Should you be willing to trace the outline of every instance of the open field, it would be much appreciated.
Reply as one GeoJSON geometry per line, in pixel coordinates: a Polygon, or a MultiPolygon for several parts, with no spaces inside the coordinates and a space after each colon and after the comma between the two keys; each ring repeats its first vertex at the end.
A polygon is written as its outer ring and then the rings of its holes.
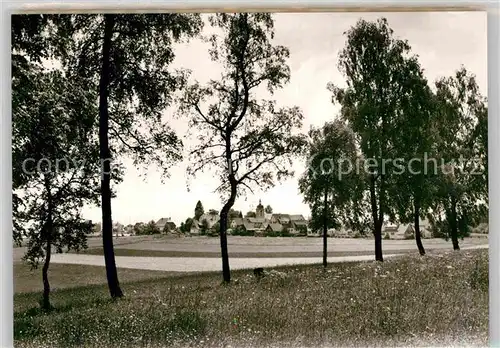
{"type": "MultiPolygon", "coordinates": [[[[189,258],[213,258],[217,259],[221,258],[220,251],[215,252],[193,251],[163,250],[133,249],[131,248],[115,248],[115,256],[129,257],[150,257],[189,258]]],[[[316,251],[294,252],[284,252],[280,251],[276,252],[229,252],[229,257],[242,259],[251,258],[315,258],[322,257],[322,251],[316,251]]],[[[370,254],[372,253],[365,251],[328,251],[328,257],[341,257],[360,256],[370,254]]],[[[80,252],[79,255],[103,255],[103,248],[94,248],[80,252]]],[[[393,252],[398,254],[409,253],[413,253],[417,250],[407,249],[403,249],[394,251],[393,252]]]]}
{"type": "MultiPolygon", "coordinates": [[[[55,263],[50,265],[49,272],[49,279],[52,290],[56,291],[71,287],[97,285],[106,283],[106,273],[104,267],[88,265],[68,264],[59,264],[55,263]]],[[[14,290],[15,294],[42,291],[43,287],[41,273],[41,266],[37,269],[32,270],[29,266],[23,263],[16,263],[14,266],[14,290]]],[[[181,274],[176,272],[162,272],[145,270],[123,269],[119,269],[120,281],[125,283],[150,279],[154,279],[167,276],[173,276],[181,274]]]]}
{"type": "MultiPolygon", "coordinates": [[[[229,256],[233,258],[265,258],[322,257],[322,238],[307,238],[297,237],[291,238],[267,237],[229,237],[229,256]]],[[[220,243],[218,238],[195,237],[189,238],[179,238],[166,237],[134,242],[130,241],[117,245],[114,253],[119,256],[154,257],[193,257],[220,258],[220,243]]],[[[333,257],[371,255],[374,247],[372,239],[328,238],[328,256],[333,257]]],[[[383,246],[384,252],[394,254],[413,253],[417,250],[414,240],[383,240],[383,246]]],[[[451,248],[451,243],[441,239],[427,239],[423,241],[427,251],[446,249],[451,248]]],[[[468,238],[461,242],[461,246],[466,248],[488,244],[488,238],[468,238]]],[[[104,255],[101,246],[95,246],[79,253],[81,254],[94,255],[104,255]]]]}
{"type": "MultiPolygon", "coordinates": [[[[135,236],[114,238],[115,252],[117,256],[158,257],[193,257],[220,258],[220,239],[212,237],[182,237],[159,235],[157,236],[135,236]]],[[[229,236],[228,241],[229,256],[235,258],[263,258],[318,257],[322,257],[322,239],[307,237],[251,237],[229,236]]],[[[328,238],[328,244],[329,256],[333,257],[367,255],[373,255],[374,241],[371,239],[335,238],[328,238]]],[[[384,253],[399,254],[408,252],[412,253],[417,251],[414,240],[383,240],[383,247],[384,253]]],[[[88,238],[88,249],[79,253],[86,255],[102,255],[102,239],[97,237],[88,238]]],[[[423,239],[426,250],[451,249],[451,242],[441,239],[423,239]]],[[[467,238],[460,242],[461,247],[468,247],[488,244],[488,238],[467,238]]],[[[26,248],[14,248],[14,261],[19,261],[24,253],[26,248]]]]}
{"type": "MultiPolygon", "coordinates": [[[[165,236],[145,238],[127,237],[123,240],[119,239],[115,250],[117,266],[124,269],[137,269],[170,272],[196,272],[219,271],[221,267],[219,242],[217,238],[205,238],[201,237],[187,238],[175,238],[165,236]]],[[[231,237],[229,249],[231,269],[241,269],[259,267],[272,267],[296,264],[309,264],[320,263],[322,258],[322,249],[321,240],[317,238],[275,238],[231,237]]],[[[338,239],[330,238],[329,243],[329,262],[333,263],[340,262],[373,260],[373,241],[361,239],[338,239]]],[[[93,246],[84,252],[74,253],[54,254],[52,258],[52,264],[77,264],[99,266],[104,266],[104,260],[101,249],[96,242],[101,240],[92,239],[93,246]]],[[[413,240],[390,240],[384,242],[384,256],[387,257],[404,254],[414,255],[418,253],[413,240]]],[[[431,254],[445,250],[450,250],[451,244],[443,240],[433,239],[425,241],[427,253],[431,254]]],[[[487,248],[487,239],[467,238],[461,244],[462,249],[487,248]]],[[[19,261],[22,255],[22,249],[18,247],[15,251],[14,261],[19,261]]]]}
{"type": "MultiPolygon", "coordinates": [[[[220,240],[216,237],[195,236],[191,237],[164,235],[156,235],[154,236],[142,236],[114,237],[114,244],[117,249],[124,249],[170,251],[176,251],[216,253],[220,252],[220,240]]],[[[322,250],[322,238],[318,237],[254,237],[228,236],[229,251],[242,253],[255,252],[265,253],[270,252],[301,252],[322,250]]],[[[334,251],[354,251],[367,250],[372,251],[374,242],[372,238],[328,238],[329,247],[334,251]]],[[[415,247],[415,240],[393,240],[383,240],[384,250],[394,250],[415,247]]],[[[444,247],[451,247],[451,241],[446,241],[442,239],[424,239],[423,244],[429,248],[444,247]]],[[[466,238],[460,241],[460,246],[487,244],[487,238],[466,238]]],[[[88,249],[102,248],[102,239],[98,237],[88,238],[88,249]]]]}
{"type": "MultiPolygon", "coordinates": [[[[235,347],[298,346],[305,347],[328,346],[383,346],[394,345],[435,346],[445,344],[449,346],[470,345],[487,346],[488,322],[488,250],[465,250],[458,252],[436,253],[425,257],[405,256],[387,260],[383,263],[363,262],[331,264],[325,272],[320,265],[281,267],[269,273],[259,283],[250,271],[233,271],[233,283],[222,287],[219,272],[171,277],[168,273],[164,278],[135,281],[135,271],[130,273],[129,282],[125,281],[122,270],[122,282],[126,297],[115,302],[107,300],[107,289],[103,284],[54,291],[52,298],[57,310],[49,314],[40,314],[36,308],[40,293],[15,294],[15,346],[26,347],[44,346],[127,347],[148,346],[235,347]]],[[[57,279],[56,273],[71,269],[54,267],[50,276],[57,279]]]]}
{"type": "MultiPolygon", "coordinates": [[[[114,238],[115,250],[118,256],[152,256],[175,257],[220,257],[220,239],[213,237],[180,237],[159,235],[161,236],[139,236],[114,238]]],[[[229,236],[228,241],[229,255],[233,257],[320,257],[322,253],[322,238],[300,237],[251,237],[229,236]]],[[[328,238],[329,256],[344,256],[365,255],[373,253],[374,243],[373,239],[335,238],[328,238]]],[[[406,251],[412,252],[416,250],[415,240],[383,240],[384,253],[402,253],[406,251]]],[[[429,250],[451,248],[451,241],[446,241],[442,239],[423,239],[424,246],[429,250]]],[[[98,255],[102,254],[102,240],[98,238],[88,238],[88,249],[80,253],[98,255]]],[[[467,247],[488,244],[488,238],[467,238],[460,242],[461,247],[467,247]]]]}
{"type": "MultiPolygon", "coordinates": [[[[238,253],[280,253],[285,252],[289,253],[322,252],[322,238],[314,237],[252,237],[228,236],[228,246],[229,252],[238,253]]],[[[158,251],[193,252],[204,253],[220,253],[220,239],[215,237],[188,237],[157,236],[153,237],[122,237],[114,239],[117,249],[151,250],[158,251]]],[[[329,251],[342,252],[348,252],[373,251],[374,243],[373,239],[337,238],[328,238],[329,251]]],[[[395,250],[416,249],[415,240],[383,240],[384,251],[391,252],[395,250]]],[[[423,243],[428,249],[439,248],[451,248],[451,241],[446,241],[442,239],[424,239],[423,243]]],[[[461,246],[488,244],[487,238],[466,238],[459,242],[461,246]]],[[[93,238],[89,243],[89,249],[102,247],[100,238],[93,238]]]]}

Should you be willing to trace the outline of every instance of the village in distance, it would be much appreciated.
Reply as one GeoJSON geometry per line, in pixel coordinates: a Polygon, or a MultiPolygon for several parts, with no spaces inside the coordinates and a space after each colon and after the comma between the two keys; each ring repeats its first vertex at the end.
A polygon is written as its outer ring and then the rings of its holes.
{"type": "MultiPolygon", "coordinates": [[[[311,217],[305,217],[301,214],[275,213],[270,205],[264,206],[260,199],[255,211],[250,210],[244,214],[240,211],[232,209],[229,214],[229,222],[228,235],[237,236],[276,237],[322,237],[322,229],[313,229],[311,217]]],[[[211,237],[217,237],[220,227],[219,222],[220,218],[219,211],[211,209],[205,212],[201,201],[198,201],[192,217],[187,218],[184,222],[177,224],[169,217],[161,217],[157,221],[141,222],[125,225],[118,222],[113,223],[113,237],[125,237],[145,235],[174,235],[180,237],[204,236],[211,237]]],[[[414,223],[393,223],[385,220],[382,230],[384,239],[411,240],[415,238],[414,223]]],[[[327,237],[338,238],[374,238],[370,230],[362,231],[355,231],[349,228],[342,227],[338,228],[328,228],[327,237]]],[[[419,225],[422,239],[447,238],[435,225],[430,218],[422,217],[419,225]]],[[[467,237],[488,238],[488,223],[486,219],[476,226],[470,226],[467,237]]],[[[93,227],[92,232],[88,237],[99,237],[102,233],[102,224],[90,221],[93,227]]]]}

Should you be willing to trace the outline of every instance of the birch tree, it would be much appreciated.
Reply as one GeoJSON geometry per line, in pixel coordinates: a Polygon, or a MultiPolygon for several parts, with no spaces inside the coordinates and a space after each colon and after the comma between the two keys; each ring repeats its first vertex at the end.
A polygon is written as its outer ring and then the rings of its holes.
{"type": "Polygon", "coordinates": [[[221,195],[223,204],[220,214],[220,239],[222,259],[223,282],[230,282],[230,272],[227,243],[228,214],[238,197],[252,191],[256,186],[263,189],[273,186],[277,181],[292,174],[292,158],[301,151],[301,147],[305,144],[304,137],[297,133],[302,123],[303,115],[298,107],[279,107],[274,100],[258,100],[256,92],[259,87],[266,88],[269,94],[284,86],[290,79],[290,70],[286,63],[289,53],[288,49],[272,43],[274,35],[272,14],[268,13],[222,13],[210,17],[211,25],[219,32],[209,37],[212,44],[210,52],[211,59],[223,65],[224,71],[220,79],[211,81],[203,86],[196,82],[188,88],[181,102],[180,113],[189,117],[191,127],[195,127],[199,132],[199,142],[190,153],[192,163],[188,173],[193,175],[200,171],[213,169],[221,183],[216,189],[221,195]]]}

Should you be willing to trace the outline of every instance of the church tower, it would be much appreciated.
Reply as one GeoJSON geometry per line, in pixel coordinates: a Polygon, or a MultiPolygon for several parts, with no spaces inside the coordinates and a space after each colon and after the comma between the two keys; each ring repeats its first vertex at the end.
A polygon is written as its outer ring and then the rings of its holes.
{"type": "Polygon", "coordinates": [[[259,218],[263,218],[265,217],[264,212],[264,207],[261,203],[261,200],[259,200],[259,204],[256,209],[256,217],[259,218]]]}

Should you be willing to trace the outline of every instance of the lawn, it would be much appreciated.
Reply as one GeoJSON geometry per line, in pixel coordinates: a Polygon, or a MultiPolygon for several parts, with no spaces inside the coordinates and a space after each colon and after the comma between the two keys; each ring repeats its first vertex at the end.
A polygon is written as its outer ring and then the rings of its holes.
{"type": "Polygon", "coordinates": [[[423,257],[407,256],[387,260],[383,263],[363,262],[332,264],[324,271],[320,265],[275,268],[258,282],[251,271],[234,271],[231,285],[222,286],[220,273],[173,276],[156,272],[162,278],[137,280],[134,275],[125,281],[124,270],[120,272],[126,297],[117,301],[109,301],[106,286],[98,285],[56,290],[52,297],[56,310],[49,314],[41,314],[36,308],[39,293],[16,294],[15,299],[15,344],[20,347],[58,346],[113,347],[135,347],[139,346],[160,347],[219,347],[230,346],[234,347],[297,346],[303,347],[334,346],[442,345],[455,346],[462,344],[487,346],[488,322],[488,250],[453,252],[423,257]]]}
{"type": "MultiPolygon", "coordinates": [[[[49,270],[49,280],[51,287],[54,291],[61,289],[80,286],[106,284],[106,272],[104,267],[87,265],[57,264],[51,264],[49,270]]],[[[13,271],[14,273],[14,290],[15,294],[42,291],[43,287],[41,272],[41,265],[38,269],[32,270],[26,263],[15,263],[13,271]]],[[[166,272],[130,269],[119,269],[120,280],[126,282],[132,282],[180,274],[176,272],[166,272]]]]}
{"type": "MultiPolygon", "coordinates": [[[[119,248],[115,248],[115,256],[148,257],[196,257],[219,258],[221,257],[220,252],[192,251],[158,250],[139,249],[119,248]]],[[[229,258],[271,258],[314,257],[322,257],[322,251],[320,250],[316,252],[303,251],[305,252],[233,252],[229,251],[229,258]]],[[[365,255],[372,255],[373,251],[362,251],[328,251],[328,257],[360,256],[365,255]]],[[[96,255],[103,255],[103,248],[94,248],[85,250],[79,252],[79,254],[96,255]]],[[[414,249],[403,249],[399,250],[391,250],[390,253],[393,254],[416,253],[414,249]]]]}

